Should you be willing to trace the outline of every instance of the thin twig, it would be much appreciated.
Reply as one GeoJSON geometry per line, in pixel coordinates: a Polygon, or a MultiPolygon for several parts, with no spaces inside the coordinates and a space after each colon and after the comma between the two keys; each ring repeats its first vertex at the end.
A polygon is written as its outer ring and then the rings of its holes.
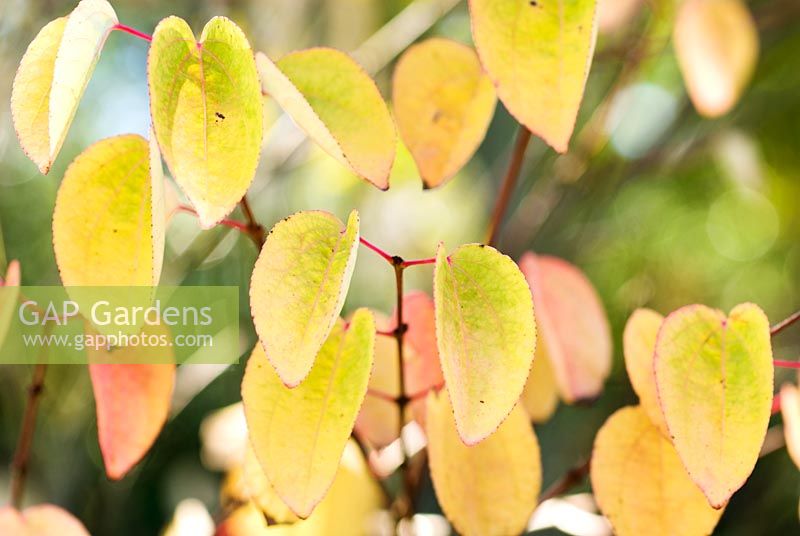
{"type": "Polygon", "coordinates": [[[589,472],[590,466],[590,461],[587,461],[569,470],[561,479],[557,481],[541,494],[540,499],[540,503],[558,496],[562,495],[574,487],[582,483],[589,472]]]}
{"type": "MultiPolygon", "coordinates": [[[[40,398],[44,388],[44,382],[47,365],[43,361],[35,365],[31,382],[28,391],[28,395],[20,433],[12,464],[12,471],[10,487],[11,506],[17,509],[21,508],[29,465],[30,455],[35,429],[40,398]]],[[[44,330],[49,331],[49,323],[44,330]]]]}
{"type": "Polygon", "coordinates": [[[360,243],[369,249],[376,253],[389,263],[393,265],[394,263],[393,256],[388,253],[379,247],[369,241],[363,237],[359,237],[360,243]]]}
{"type": "Polygon", "coordinates": [[[525,126],[520,125],[516,141],[505,177],[504,177],[500,192],[497,199],[488,228],[486,244],[493,245],[496,243],[510,199],[515,189],[522,166],[525,152],[531,137],[531,133],[525,126]]]}
{"type": "Polygon", "coordinates": [[[773,364],[775,367],[788,368],[800,369],[800,362],[796,361],[773,360],[773,364]]]}
{"type": "Polygon", "coordinates": [[[800,320],[800,311],[797,311],[787,318],[783,320],[771,328],[770,332],[771,336],[775,336],[782,331],[800,320]]]}
{"type": "Polygon", "coordinates": [[[144,40],[148,42],[152,42],[152,36],[126,25],[117,23],[112,29],[124,32],[144,40]]]}
{"type": "Polygon", "coordinates": [[[240,201],[240,205],[247,221],[247,230],[248,234],[257,246],[260,251],[264,244],[266,239],[266,232],[264,228],[257,220],[250,206],[246,195],[244,195],[240,201]]]}

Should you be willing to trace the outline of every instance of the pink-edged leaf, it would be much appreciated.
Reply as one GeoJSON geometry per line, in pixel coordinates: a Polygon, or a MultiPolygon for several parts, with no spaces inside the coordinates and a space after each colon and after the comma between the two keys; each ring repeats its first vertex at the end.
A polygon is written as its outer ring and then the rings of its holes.
{"type": "Polygon", "coordinates": [[[521,258],[519,265],[527,280],[532,292],[540,335],[545,344],[552,363],[561,396],[568,403],[597,396],[611,370],[612,344],[609,324],[602,302],[588,278],[575,266],[559,258],[548,256],[541,256],[528,252],[521,258]]]}
{"type": "Polygon", "coordinates": [[[48,504],[41,504],[27,508],[21,512],[11,507],[0,508],[0,535],[7,536],[90,536],[88,532],[81,522],[68,512],[59,507],[48,504]]]}

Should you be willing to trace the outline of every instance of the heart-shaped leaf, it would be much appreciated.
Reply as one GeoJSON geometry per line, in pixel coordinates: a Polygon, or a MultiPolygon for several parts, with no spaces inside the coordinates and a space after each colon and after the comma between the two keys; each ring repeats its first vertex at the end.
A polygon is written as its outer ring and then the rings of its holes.
{"type": "Polygon", "coordinates": [[[251,442],[256,455],[274,489],[296,515],[307,518],[325,495],[335,477],[341,456],[354,425],[358,411],[366,394],[374,353],[375,324],[372,314],[367,309],[359,309],[346,330],[342,321],[337,322],[319,353],[307,379],[298,387],[290,389],[285,386],[266,359],[261,346],[257,346],[248,363],[242,385],[242,395],[251,442]]]}
{"type": "Polygon", "coordinates": [[[635,536],[646,534],[654,536],[689,535],[707,535],[712,532],[723,511],[711,508],[702,493],[688,476],[673,446],[650,420],[640,406],[622,408],[609,418],[597,434],[591,460],[591,483],[598,505],[609,520],[618,536],[635,536]]]}
{"type": "Polygon", "coordinates": [[[396,150],[396,131],[386,105],[374,81],[350,56],[338,50],[327,48],[314,48],[289,54],[274,63],[263,52],[256,55],[263,91],[275,100],[306,134],[325,151],[356,174],[383,190],[389,187],[388,181],[396,150]]]}
{"type": "Polygon", "coordinates": [[[723,507],[733,493],[743,485],[755,466],[766,432],[771,412],[773,388],[773,370],[769,323],[763,311],[754,304],[743,304],[734,308],[727,318],[722,312],[702,305],[685,306],[667,316],[658,332],[654,363],[657,390],[664,417],[675,447],[689,474],[715,508],[723,507]]]}
{"type": "Polygon", "coordinates": [[[11,108],[14,125],[23,150],[39,168],[42,173],[46,174],[60,151],[82,96],[92,74],[106,39],[118,20],[113,8],[106,0],[82,0],[68,16],[57,19],[47,24],[31,43],[22,59],[14,80],[11,99],[11,108]]]}
{"type": "Polygon", "coordinates": [[[471,48],[451,40],[434,38],[411,47],[400,57],[393,75],[393,109],[401,137],[413,156],[426,187],[438,187],[458,172],[470,159],[484,138],[495,109],[496,97],[492,82],[484,73],[477,56],[471,48]]]}
{"type": "Polygon", "coordinates": [[[269,360],[286,386],[295,387],[306,377],[314,363],[314,358],[326,339],[342,308],[354,269],[359,241],[359,219],[356,211],[351,212],[346,229],[342,222],[329,213],[319,211],[299,212],[276,224],[268,236],[255,265],[251,280],[250,293],[251,310],[256,330],[269,360]]]}
{"type": "Polygon", "coordinates": [[[558,258],[547,256],[538,256],[528,252],[521,259],[519,264],[530,286],[537,315],[537,323],[553,367],[562,398],[569,403],[579,400],[595,398],[601,391],[604,383],[611,370],[612,348],[610,329],[603,305],[591,283],[578,268],[558,258]]]}
{"type": "Polygon", "coordinates": [[[88,532],[80,521],[68,512],[57,506],[46,504],[42,504],[26,508],[22,512],[10,507],[0,508],[0,534],[19,536],[89,536],[88,532]]]}
{"type": "Polygon", "coordinates": [[[746,3],[740,0],[685,0],[680,6],[674,28],[673,40],[678,61],[689,95],[699,114],[709,117],[717,117],[725,114],[735,105],[751,78],[756,66],[759,48],[758,31],[746,3]]]}
{"type": "Polygon", "coordinates": [[[262,137],[263,106],[259,82],[252,51],[246,37],[239,27],[227,18],[215,17],[207,23],[198,42],[185,20],[175,17],[168,17],[159,23],[154,33],[148,57],[148,79],[152,120],[158,143],[173,177],[194,205],[203,228],[210,228],[230,213],[243,196],[253,179],[258,162],[262,137]]]}
{"type": "Polygon", "coordinates": [[[56,259],[64,286],[106,286],[110,285],[157,286],[161,271],[164,248],[164,185],[161,163],[156,144],[136,135],[122,135],[99,141],[88,148],[75,159],[67,170],[59,188],[53,218],[53,240],[56,259]]]}
{"type": "Polygon", "coordinates": [[[670,437],[658,398],[653,365],[653,361],[658,331],[665,317],[656,312],[648,309],[637,309],[629,318],[624,330],[623,336],[624,356],[627,372],[631,383],[640,400],[640,405],[653,423],[665,437],[670,437]]]}
{"type": "Polygon", "coordinates": [[[517,120],[559,152],[566,152],[572,134],[592,59],[596,37],[596,0],[576,0],[568,2],[561,0],[469,0],[473,38],[483,66],[496,85],[499,98],[517,120]]]}
{"type": "Polygon", "coordinates": [[[523,275],[511,259],[489,246],[472,244],[461,246],[448,257],[442,244],[438,249],[434,277],[434,292],[436,324],[436,336],[443,373],[452,404],[459,433],[465,444],[474,445],[492,434],[517,403],[530,371],[536,344],[536,325],[530,291],[523,275]]]}
{"type": "Polygon", "coordinates": [[[541,484],[541,467],[539,445],[525,412],[517,405],[494,434],[475,446],[465,446],[457,433],[452,410],[446,392],[429,394],[427,401],[427,420],[428,450],[431,476],[438,501],[447,517],[461,535],[505,535],[522,533],[537,503],[541,484]]]}

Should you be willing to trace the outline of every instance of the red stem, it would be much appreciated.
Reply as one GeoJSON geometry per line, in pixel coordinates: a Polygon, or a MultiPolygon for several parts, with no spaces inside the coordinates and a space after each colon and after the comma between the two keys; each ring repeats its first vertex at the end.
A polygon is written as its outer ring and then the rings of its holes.
{"type": "MultiPolygon", "coordinates": [[[[220,224],[239,231],[246,234],[249,234],[249,229],[248,225],[238,221],[229,219],[224,219],[219,222],[220,224]]],[[[178,205],[177,210],[181,211],[197,216],[196,210],[191,207],[184,205],[178,205]]]]}
{"type": "Polygon", "coordinates": [[[796,369],[800,369],[800,362],[794,361],[777,360],[773,360],[774,367],[791,368],[796,369]]]}
{"type": "Polygon", "coordinates": [[[377,246],[373,244],[366,239],[362,237],[358,238],[362,244],[376,253],[388,262],[393,265],[395,263],[392,255],[389,254],[377,246]]]}
{"type": "Polygon", "coordinates": [[[787,318],[777,324],[771,328],[770,333],[773,337],[796,322],[800,320],[800,311],[798,311],[793,314],[787,318]]]}
{"type": "Polygon", "coordinates": [[[433,264],[436,262],[436,258],[426,258],[424,259],[413,260],[407,261],[403,261],[402,264],[405,267],[413,266],[418,265],[433,264]]]}
{"type": "Polygon", "coordinates": [[[144,40],[150,42],[152,41],[152,37],[149,35],[126,25],[118,23],[112,29],[124,32],[144,40]]]}
{"type": "Polygon", "coordinates": [[[387,401],[393,403],[397,401],[397,397],[391,395],[375,389],[369,388],[367,394],[376,398],[387,401]]]}
{"type": "Polygon", "coordinates": [[[780,393],[776,393],[773,398],[772,404],[771,415],[775,415],[781,411],[781,402],[780,393]]]}

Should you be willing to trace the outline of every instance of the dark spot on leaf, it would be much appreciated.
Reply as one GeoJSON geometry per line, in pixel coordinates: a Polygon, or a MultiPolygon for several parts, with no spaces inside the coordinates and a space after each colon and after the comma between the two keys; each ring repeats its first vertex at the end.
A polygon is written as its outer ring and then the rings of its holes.
{"type": "Polygon", "coordinates": [[[225,119],[225,117],[222,113],[218,112],[215,112],[216,117],[223,120],[225,119]]]}
{"type": "Polygon", "coordinates": [[[480,403],[483,404],[485,403],[484,400],[479,400],[480,403]]]}
{"type": "Polygon", "coordinates": [[[535,0],[530,0],[529,3],[529,5],[533,7],[537,7],[538,6],[538,2],[535,0]]]}
{"type": "Polygon", "coordinates": [[[432,119],[434,123],[436,123],[440,121],[442,115],[440,110],[436,110],[434,113],[433,117],[432,119]]]}

